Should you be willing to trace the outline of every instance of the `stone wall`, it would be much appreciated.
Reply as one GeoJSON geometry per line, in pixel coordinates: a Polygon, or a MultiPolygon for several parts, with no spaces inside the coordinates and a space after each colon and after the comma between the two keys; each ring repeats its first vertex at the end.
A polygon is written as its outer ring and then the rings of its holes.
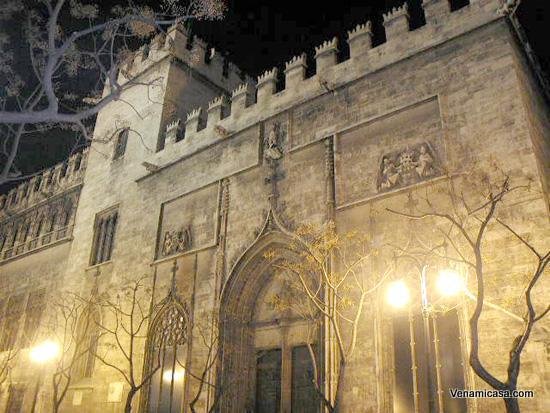
{"type": "MultiPolygon", "coordinates": [[[[471,1],[470,5],[451,14],[445,6],[444,0],[426,2],[427,25],[411,32],[402,23],[403,9],[385,16],[389,42],[373,49],[367,40],[352,48],[351,59],[338,63],[330,58],[334,45],[329,41],[317,50],[318,74],[307,79],[295,74],[284,90],[273,95],[271,71],[258,79],[258,101],[243,103],[245,88],[233,94],[229,116],[208,116],[206,128],[186,128],[184,139],[156,151],[156,144],[165,127],[166,113],[158,102],[183,100],[189,90],[198,107],[204,107],[225,85],[213,85],[188,77],[183,69],[173,69],[175,64],[166,58],[140,72],[144,80],[163,79],[148,101],[144,86],[127,90],[124,100],[137,107],[137,113],[122,101],[114,102],[99,115],[75,221],[72,241],[66,260],[57,262],[64,270],[63,287],[83,292],[96,275],[101,291],[114,292],[115,286],[126,279],[146,276],[154,286],[155,300],[160,301],[169,289],[173,262],[177,263],[176,279],[179,291],[191,310],[193,322],[204,321],[223,297],[235,271],[267,235],[293,229],[301,223],[319,224],[334,215],[338,231],[355,230],[367,232],[376,245],[407,240],[408,222],[388,213],[385,208],[405,209],[410,200],[432,195],[442,207],[450,207],[439,191],[448,184],[448,175],[458,176],[481,168],[496,179],[495,164],[520,183],[531,176],[534,191],[515,196],[502,213],[523,234],[528,234],[543,249],[548,229],[544,160],[547,156],[548,126],[542,115],[545,111],[506,22],[495,14],[497,1],[471,1]],[[111,261],[91,267],[89,262],[96,213],[117,205],[119,218],[111,261]],[[131,127],[127,149],[123,158],[112,161],[113,142],[107,138],[120,127],[131,127]],[[180,245],[162,253],[167,230],[180,245]],[[386,158],[399,166],[399,174],[384,166],[386,158]]],[[[344,411],[390,412],[392,408],[392,344],[386,339],[387,318],[382,295],[372,299],[362,321],[357,356],[344,389],[346,403],[344,411]]],[[[512,311],[521,312],[517,303],[523,287],[521,276],[532,260],[510,235],[496,228],[487,247],[492,282],[496,287],[490,299],[505,306],[515,299],[512,311]]],[[[63,411],[121,411],[124,404],[106,401],[109,384],[121,380],[112,369],[98,364],[92,380],[71,387],[63,411]],[[73,394],[80,389],[87,391],[82,406],[72,404],[73,394]]],[[[538,331],[526,350],[520,386],[536,390],[536,399],[521,401],[526,411],[547,411],[548,389],[542,373],[548,370],[548,340],[538,331]]],[[[482,359],[501,375],[507,352],[494,352],[495,345],[505,350],[519,327],[491,309],[481,320],[482,359]]],[[[195,333],[189,347],[192,372],[199,373],[206,353],[195,333]]],[[[471,412],[504,412],[502,401],[485,399],[470,403],[471,412]]],[[[469,371],[466,380],[467,386],[487,387],[469,371]]],[[[464,352],[467,347],[466,313],[472,305],[463,306],[464,352]]],[[[368,36],[367,26],[360,26],[351,35],[368,36]]],[[[189,382],[187,398],[194,395],[198,384],[189,382]]],[[[267,273],[250,277],[268,285],[267,273]]],[[[0,266],[1,275],[13,273],[9,266],[0,266]]],[[[188,101],[179,105],[180,116],[187,111],[188,101]]],[[[263,284],[249,290],[261,296],[263,284]]],[[[549,292],[547,283],[540,286],[541,296],[549,292]]],[[[32,267],[32,256],[20,262],[32,267]]],[[[206,391],[201,399],[201,407],[207,403],[206,391]]],[[[466,195],[477,196],[472,186],[466,195]]],[[[139,364],[145,351],[140,348],[139,364]]]]}

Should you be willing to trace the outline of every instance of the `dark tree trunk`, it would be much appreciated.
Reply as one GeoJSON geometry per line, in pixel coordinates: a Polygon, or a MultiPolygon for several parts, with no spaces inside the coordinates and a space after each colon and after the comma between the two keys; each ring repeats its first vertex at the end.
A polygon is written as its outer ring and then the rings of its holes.
{"type": "Polygon", "coordinates": [[[137,390],[135,389],[130,389],[127,395],[124,412],[127,413],[131,413],[132,409],[132,402],[137,390]]]}
{"type": "Polygon", "coordinates": [[[517,398],[505,398],[504,401],[506,408],[506,412],[509,413],[520,413],[520,409],[519,405],[518,400],[517,398]]]}
{"type": "Polygon", "coordinates": [[[331,413],[339,413],[342,408],[342,401],[344,397],[343,390],[345,382],[346,372],[346,364],[341,361],[340,364],[340,368],[338,377],[338,381],[336,391],[334,407],[331,413]]]}

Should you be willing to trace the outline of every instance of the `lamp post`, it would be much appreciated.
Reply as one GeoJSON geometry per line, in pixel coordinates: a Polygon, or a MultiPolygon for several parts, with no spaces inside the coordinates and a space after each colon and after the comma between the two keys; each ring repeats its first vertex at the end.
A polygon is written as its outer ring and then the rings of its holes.
{"type": "Polygon", "coordinates": [[[36,382],[31,409],[31,413],[34,413],[36,409],[36,405],[42,377],[44,372],[45,366],[47,363],[58,357],[60,353],[60,349],[59,344],[51,340],[46,340],[31,349],[29,355],[32,362],[37,363],[40,367],[38,376],[36,382]]]}
{"type": "MultiPolygon", "coordinates": [[[[435,320],[433,324],[433,338],[430,333],[430,315],[433,311],[433,306],[430,305],[428,294],[428,282],[427,277],[428,265],[413,258],[415,266],[419,273],[420,303],[426,349],[427,382],[429,394],[428,400],[430,413],[434,411],[435,401],[433,397],[437,391],[437,411],[443,413],[443,402],[439,358],[438,335],[435,320]],[[435,367],[436,383],[433,382],[432,376],[434,355],[433,351],[435,352],[435,367]],[[432,338],[434,342],[434,349],[432,350],[431,342],[432,338]],[[433,388],[435,383],[438,389],[433,388]]],[[[463,279],[454,270],[448,269],[444,269],[439,272],[436,286],[442,296],[447,297],[455,295],[463,291],[465,287],[463,279]]],[[[386,297],[389,304],[396,308],[402,308],[408,305],[411,297],[406,283],[402,280],[398,280],[391,283],[388,288],[386,297]]],[[[411,341],[411,353],[413,366],[416,366],[416,358],[414,346],[414,330],[412,324],[412,312],[410,306],[408,306],[411,341]]],[[[413,380],[414,402],[415,412],[420,412],[420,407],[418,397],[418,386],[417,382],[416,371],[413,372],[413,380]]]]}

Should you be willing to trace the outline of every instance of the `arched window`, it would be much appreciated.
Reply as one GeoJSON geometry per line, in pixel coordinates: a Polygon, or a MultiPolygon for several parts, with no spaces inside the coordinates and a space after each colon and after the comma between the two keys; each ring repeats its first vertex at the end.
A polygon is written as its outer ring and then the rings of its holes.
{"type": "Polygon", "coordinates": [[[48,230],[48,232],[50,232],[54,231],[56,225],[57,217],[57,213],[55,210],[51,215],[48,230]]]}
{"type": "Polygon", "coordinates": [[[114,160],[121,158],[124,154],[126,150],[127,143],[129,132],[129,128],[125,128],[119,132],[116,139],[113,158],[114,160]]]}
{"type": "Polygon", "coordinates": [[[72,204],[69,202],[68,202],[64,209],[62,218],[61,227],[65,227],[69,225],[72,213],[72,204]]]}
{"type": "Polygon", "coordinates": [[[77,342],[78,350],[81,355],[77,360],[73,368],[73,377],[75,380],[92,377],[95,363],[95,354],[97,347],[99,336],[99,330],[98,325],[100,321],[100,315],[99,308],[95,305],[89,304],[80,317],[77,328],[78,333],[77,338],[77,342]]]}
{"type": "Polygon", "coordinates": [[[41,235],[44,228],[45,221],[45,217],[42,215],[41,215],[37,222],[36,227],[35,225],[34,236],[35,238],[39,237],[41,235]]]}
{"type": "Polygon", "coordinates": [[[185,370],[187,363],[187,344],[190,331],[188,312],[185,306],[179,298],[176,290],[173,286],[171,291],[162,303],[151,327],[148,339],[148,349],[146,370],[148,375],[154,372],[149,383],[149,388],[145,403],[146,407],[145,411],[153,413],[179,413],[182,409],[184,401],[185,370]]]}
{"type": "Polygon", "coordinates": [[[19,226],[15,225],[12,229],[12,233],[11,236],[10,241],[8,244],[8,248],[9,248],[13,247],[16,243],[18,239],[19,233],[19,226]]]}

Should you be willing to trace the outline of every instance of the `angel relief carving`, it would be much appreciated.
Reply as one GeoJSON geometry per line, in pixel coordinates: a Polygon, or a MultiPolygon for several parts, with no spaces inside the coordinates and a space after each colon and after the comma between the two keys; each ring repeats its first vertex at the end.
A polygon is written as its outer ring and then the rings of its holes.
{"type": "Polygon", "coordinates": [[[377,180],[377,188],[379,192],[383,192],[395,188],[411,185],[440,174],[440,167],[434,151],[429,143],[424,142],[409,148],[409,147],[399,152],[387,154],[382,157],[377,180]]]}
{"type": "Polygon", "coordinates": [[[162,256],[168,256],[176,253],[183,252],[191,248],[191,244],[190,227],[181,227],[180,229],[174,230],[169,230],[164,232],[164,234],[161,252],[162,256]]]}

